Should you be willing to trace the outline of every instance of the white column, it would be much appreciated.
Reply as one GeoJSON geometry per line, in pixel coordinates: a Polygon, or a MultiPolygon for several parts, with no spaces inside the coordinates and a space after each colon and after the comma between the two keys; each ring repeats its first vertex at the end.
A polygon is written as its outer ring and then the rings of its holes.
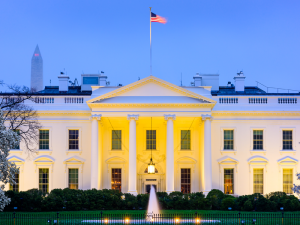
{"type": "Polygon", "coordinates": [[[98,150],[98,122],[101,118],[101,115],[92,115],[91,118],[92,122],[91,137],[91,189],[96,188],[94,189],[98,189],[99,177],[99,172],[98,174],[99,169],[98,150]]]}
{"type": "Polygon", "coordinates": [[[204,188],[203,192],[206,196],[210,190],[211,192],[212,186],[212,166],[211,139],[211,121],[213,117],[209,115],[204,115],[203,114],[202,119],[204,122],[204,157],[202,161],[204,165],[203,167],[204,169],[204,173],[202,173],[204,177],[204,179],[202,179],[204,182],[204,188]]]}
{"type": "Polygon", "coordinates": [[[166,150],[166,192],[169,194],[175,191],[174,186],[174,139],[173,120],[177,119],[175,115],[164,115],[165,119],[167,122],[167,131],[166,150]]]}
{"type": "Polygon", "coordinates": [[[135,195],[137,195],[137,173],[136,166],[137,168],[136,161],[136,120],[138,120],[139,116],[140,115],[128,115],[129,125],[129,162],[128,181],[128,193],[135,195]]]}

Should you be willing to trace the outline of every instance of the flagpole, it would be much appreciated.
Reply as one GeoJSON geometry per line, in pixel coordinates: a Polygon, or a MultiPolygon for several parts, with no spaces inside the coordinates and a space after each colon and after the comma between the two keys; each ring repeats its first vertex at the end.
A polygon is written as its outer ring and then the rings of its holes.
{"type": "Polygon", "coordinates": [[[151,8],[153,7],[149,7],[150,9],[150,75],[152,75],[152,52],[151,37],[151,8]]]}

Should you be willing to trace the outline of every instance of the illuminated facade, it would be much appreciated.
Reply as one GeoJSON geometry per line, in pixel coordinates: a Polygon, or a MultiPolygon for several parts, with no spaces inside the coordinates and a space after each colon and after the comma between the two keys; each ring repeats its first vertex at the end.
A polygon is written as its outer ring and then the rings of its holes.
{"type": "Polygon", "coordinates": [[[295,174],[299,169],[298,161],[299,157],[300,108],[298,104],[299,93],[293,94],[288,93],[274,94],[267,93],[257,87],[244,86],[245,78],[241,72],[235,78],[235,85],[219,86],[219,75],[196,75],[192,86],[177,86],[153,76],[150,76],[125,86],[107,86],[105,75],[82,75],[81,86],[68,86],[68,77],[62,74],[59,78],[59,87],[47,87],[35,96],[36,102],[29,102],[38,112],[40,121],[43,127],[40,131],[40,142],[36,154],[28,157],[21,142],[19,148],[11,151],[10,160],[15,162],[20,168],[18,179],[18,185],[10,188],[21,190],[37,188],[47,191],[57,188],[102,189],[116,189],[134,194],[148,192],[151,185],[155,185],[158,191],[207,192],[213,189],[219,189],[229,194],[242,195],[257,192],[264,194],[275,191],[285,191],[289,193],[293,183],[297,183],[295,174]],[[151,151],[156,173],[148,173],[148,166],[151,156],[151,151]]]}

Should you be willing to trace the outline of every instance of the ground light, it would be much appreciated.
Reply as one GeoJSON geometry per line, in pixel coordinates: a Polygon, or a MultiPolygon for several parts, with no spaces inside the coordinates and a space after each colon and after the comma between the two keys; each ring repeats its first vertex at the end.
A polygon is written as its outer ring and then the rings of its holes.
{"type": "Polygon", "coordinates": [[[108,219],[106,219],[105,218],[104,223],[108,223],[108,219]]]}
{"type": "Polygon", "coordinates": [[[198,217],[195,221],[195,223],[200,223],[200,219],[198,217]]]}
{"type": "Polygon", "coordinates": [[[127,217],[125,220],[125,223],[129,223],[129,219],[127,217]]]}
{"type": "Polygon", "coordinates": [[[179,223],[179,218],[176,218],[175,221],[175,223],[179,223]]]}
{"type": "Polygon", "coordinates": [[[245,224],[245,221],[243,220],[241,220],[241,224],[245,224]]]}
{"type": "Polygon", "coordinates": [[[256,220],[257,219],[253,219],[252,222],[252,224],[255,224],[256,220]]]}

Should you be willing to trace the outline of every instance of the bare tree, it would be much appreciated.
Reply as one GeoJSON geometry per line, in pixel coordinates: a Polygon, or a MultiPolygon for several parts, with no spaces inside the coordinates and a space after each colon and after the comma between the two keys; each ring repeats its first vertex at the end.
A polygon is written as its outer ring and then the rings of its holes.
{"type": "Polygon", "coordinates": [[[35,98],[33,96],[34,91],[25,86],[21,87],[21,86],[12,85],[8,87],[11,92],[9,93],[1,93],[2,97],[0,101],[0,108],[3,112],[3,118],[8,125],[10,130],[19,131],[20,139],[25,145],[27,151],[33,152],[36,150],[36,146],[38,146],[39,136],[39,130],[41,126],[38,120],[38,116],[36,110],[32,107],[25,103],[31,101],[35,102],[35,98]]]}

